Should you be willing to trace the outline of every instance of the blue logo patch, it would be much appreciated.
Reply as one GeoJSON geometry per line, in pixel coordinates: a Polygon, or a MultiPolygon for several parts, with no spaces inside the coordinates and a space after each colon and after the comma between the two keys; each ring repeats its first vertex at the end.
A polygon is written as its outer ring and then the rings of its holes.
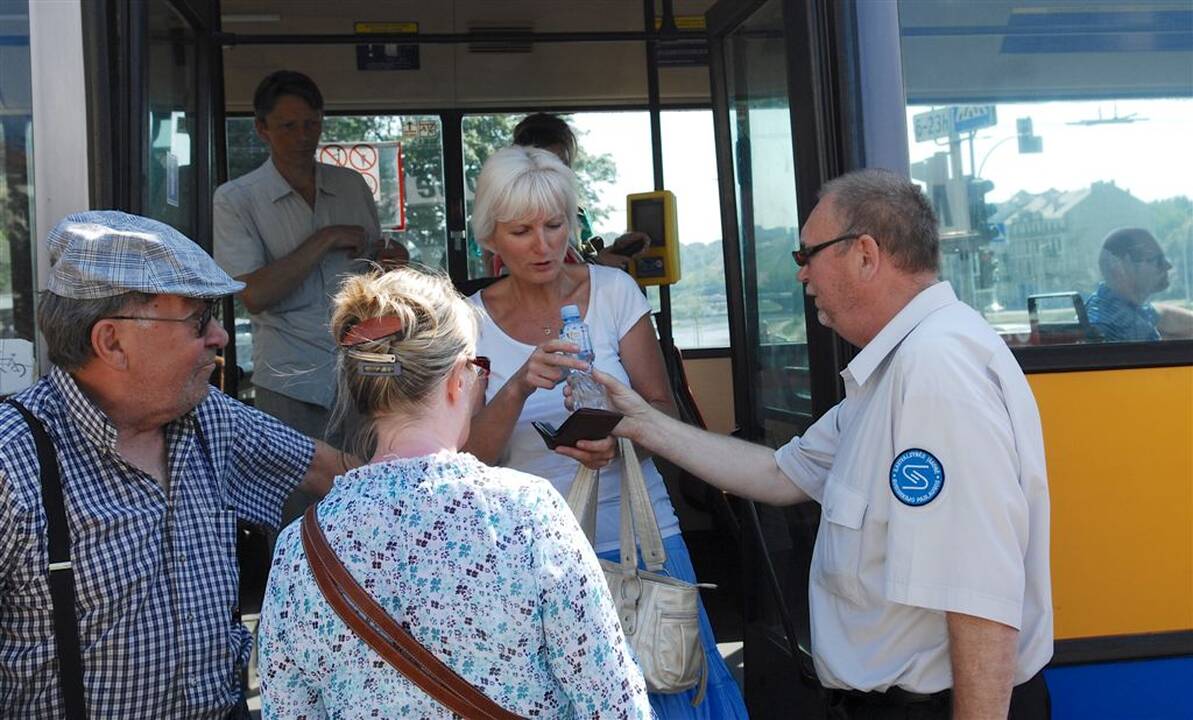
{"type": "Polygon", "coordinates": [[[916,507],[926,505],[937,497],[943,488],[945,477],[943,467],[936,457],[929,452],[918,448],[913,448],[904,451],[896,457],[890,468],[890,486],[895,497],[905,505],[916,507]]]}

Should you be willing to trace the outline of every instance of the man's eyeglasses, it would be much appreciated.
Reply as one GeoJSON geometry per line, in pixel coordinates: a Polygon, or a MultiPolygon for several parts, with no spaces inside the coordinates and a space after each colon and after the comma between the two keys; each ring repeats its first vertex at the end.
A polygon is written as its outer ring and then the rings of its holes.
{"type": "Polygon", "coordinates": [[[152,321],[159,322],[170,322],[193,323],[197,338],[202,338],[205,334],[209,322],[214,318],[219,318],[222,303],[218,300],[204,300],[204,307],[188,316],[183,318],[170,318],[126,315],[108,316],[103,319],[152,321]]]}
{"type": "Polygon", "coordinates": [[[1163,268],[1167,266],[1168,262],[1166,257],[1163,253],[1147,256],[1141,256],[1128,253],[1132,260],[1138,264],[1152,264],[1159,268],[1163,268]]]}
{"type": "Polygon", "coordinates": [[[475,368],[477,373],[480,378],[485,378],[489,376],[491,371],[491,362],[489,357],[483,356],[477,356],[466,361],[475,368]]]}
{"type": "Polygon", "coordinates": [[[849,240],[853,240],[861,237],[861,233],[854,233],[841,236],[820,244],[809,247],[803,246],[796,250],[792,251],[792,255],[797,266],[802,267],[807,266],[812,257],[826,248],[835,244],[849,240]]]}

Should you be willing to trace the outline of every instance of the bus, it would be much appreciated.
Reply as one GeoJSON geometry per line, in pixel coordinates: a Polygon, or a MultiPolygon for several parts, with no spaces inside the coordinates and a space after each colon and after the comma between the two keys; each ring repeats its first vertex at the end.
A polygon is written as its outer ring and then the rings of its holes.
{"type": "MultiPolygon", "coordinates": [[[[468,224],[473,184],[482,162],[530,111],[562,113],[581,136],[576,169],[599,236],[626,230],[626,194],[667,189],[677,197],[681,276],[674,285],[647,288],[675,388],[689,420],[775,448],[801,432],[844,396],[839,374],[856,350],[818,322],[787,258],[824,182],[853,168],[886,167],[916,180],[934,204],[941,224],[943,278],[1006,339],[1036,394],[1044,426],[1051,498],[1055,655],[1046,672],[1057,718],[1173,718],[1193,715],[1193,340],[1179,335],[1121,341],[1093,326],[1084,305],[1103,280],[1098,261],[1102,240],[1115,227],[1142,227],[1157,239],[1169,281],[1148,298],[1153,304],[1193,310],[1193,9],[1186,0],[610,0],[416,1],[194,0],[0,0],[0,395],[19,391],[48,369],[33,314],[47,271],[44,233],[70,211],[112,207],[161,219],[212,249],[212,191],[262,162],[266,152],[252,131],[251,94],[260,78],[282,67],[308,73],[326,96],[322,161],[351,163],[351,149],[363,147],[387,241],[403,244],[416,262],[445,270],[461,288],[487,274],[468,224]]],[[[821,717],[825,711],[810,654],[807,575],[820,511],[812,504],[779,509],[729,497],[671,468],[668,482],[700,575],[721,587],[704,595],[724,653],[738,669],[752,717],[821,717]]],[[[251,327],[242,308],[229,307],[226,391],[252,402],[251,327]]]]}

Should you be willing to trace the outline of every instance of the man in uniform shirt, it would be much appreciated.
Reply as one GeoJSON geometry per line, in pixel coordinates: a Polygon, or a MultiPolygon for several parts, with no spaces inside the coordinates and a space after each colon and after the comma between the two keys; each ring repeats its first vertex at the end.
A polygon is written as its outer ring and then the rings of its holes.
{"type": "Polygon", "coordinates": [[[1049,506],[1041,426],[1033,395],[1012,354],[982,317],[957,299],[948,283],[937,280],[939,245],[935,215],[920,190],[906,179],[885,171],[865,170],[830,181],[805,226],[795,261],[820,321],[861,350],[842,373],[847,396],[799,437],[776,451],[699,430],[662,415],[610,377],[597,373],[624,419],[616,431],[733,494],[778,505],[814,500],[823,506],[809,584],[814,662],[827,696],[830,717],[1038,718],[1049,715],[1048,698],[1041,671],[1053,654],[1049,564],[1049,506]]]}
{"type": "Polygon", "coordinates": [[[222,297],[241,290],[195,243],[163,223],[114,211],[93,211],[66,217],[47,237],[51,272],[37,312],[53,369],[15,399],[31,416],[11,402],[0,404],[0,718],[247,718],[239,679],[250,654],[250,636],[237,619],[236,521],[276,527],[283,500],[300,481],[315,495],[323,495],[342,466],[343,455],[210,388],[209,379],[228,336],[213,315],[222,297]],[[40,449],[35,428],[45,428],[47,444],[40,449]]]}
{"type": "MultiPolygon", "coordinates": [[[[221,268],[246,286],[239,296],[252,319],[255,406],[304,433],[342,446],[342,435],[326,436],[334,394],[334,346],[328,328],[330,301],[345,274],[366,270],[380,235],[378,212],[372,194],[361,175],[350,169],[317,162],[315,156],[322,130],[324,100],[316,84],[304,74],[283,70],[272,73],[259,83],[254,95],[255,128],[271,155],[259,168],[219,187],[214,196],[214,255],[221,268]]],[[[312,499],[298,494],[287,503],[284,520],[296,518],[312,499]]],[[[408,259],[404,249],[397,247],[379,250],[377,261],[398,263],[408,259]]]]}

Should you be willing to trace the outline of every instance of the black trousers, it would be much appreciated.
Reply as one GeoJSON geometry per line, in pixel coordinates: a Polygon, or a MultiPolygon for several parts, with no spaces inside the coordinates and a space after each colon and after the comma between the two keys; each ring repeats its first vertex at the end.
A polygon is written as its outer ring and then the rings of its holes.
{"type": "MultiPolygon", "coordinates": [[[[951,694],[948,690],[929,696],[917,696],[895,690],[884,693],[871,692],[867,693],[826,689],[826,717],[830,720],[949,720],[951,716],[951,694]]],[[[1008,720],[1051,720],[1051,704],[1047,686],[1042,671],[1028,681],[1013,688],[1008,716],[1008,720]]]]}

